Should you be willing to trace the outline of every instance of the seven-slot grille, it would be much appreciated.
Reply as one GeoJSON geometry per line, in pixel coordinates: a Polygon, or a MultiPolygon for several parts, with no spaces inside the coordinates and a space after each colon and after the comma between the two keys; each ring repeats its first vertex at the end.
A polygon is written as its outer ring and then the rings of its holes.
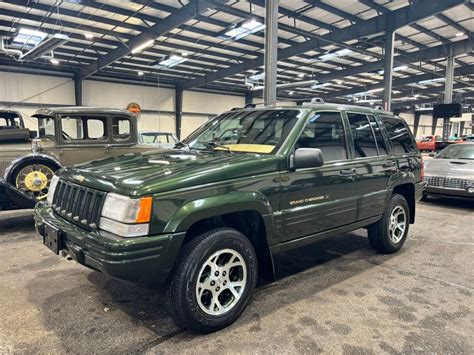
{"type": "Polygon", "coordinates": [[[52,206],[56,212],[63,217],[89,229],[95,229],[99,226],[99,221],[106,194],[105,192],[100,191],[82,186],[60,179],[58,183],[54,194],[52,206]]]}
{"type": "Polygon", "coordinates": [[[473,185],[473,181],[456,178],[444,177],[430,176],[426,176],[425,178],[429,186],[445,188],[453,189],[457,189],[464,190],[473,185]]]}

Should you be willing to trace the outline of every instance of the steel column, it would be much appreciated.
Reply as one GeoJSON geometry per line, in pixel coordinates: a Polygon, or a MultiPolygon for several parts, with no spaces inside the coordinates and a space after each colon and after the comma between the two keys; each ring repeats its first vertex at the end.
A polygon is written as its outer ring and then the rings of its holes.
{"type": "Polygon", "coordinates": [[[265,69],[264,102],[268,104],[273,104],[276,100],[277,65],[278,55],[278,4],[279,0],[266,0],[265,35],[265,50],[264,65],[265,69]]]}
{"type": "Polygon", "coordinates": [[[82,103],[83,81],[81,77],[80,73],[75,73],[74,76],[74,85],[75,101],[75,105],[78,106],[82,106],[82,103]]]}
{"type": "Polygon", "coordinates": [[[181,140],[181,136],[182,116],[182,111],[183,95],[183,91],[180,87],[176,87],[175,90],[175,120],[176,134],[179,140],[181,140]]]}
{"type": "Polygon", "coordinates": [[[385,48],[384,69],[384,79],[383,104],[383,108],[387,111],[391,111],[392,84],[393,74],[394,47],[395,37],[395,31],[388,31],[386,34],[385,48]]]}
{"type": "Polygon", "coordinates": [[[417,135],[421,114],[421,112],[417,111],[415,111],[414,116],[414,128],[413,133],[416,138],[417,135]]]}
{"type": "MultiPolygon", "coordinates": [[[[451,50],[447,59],[446,72],[445,83],[444,104],[448,104],[452,103],[453,95],[454,71],[454,57],[451,50]]],[[[451,118],[447,117],[443,119],[443,141],[449,141],[450,125],[450,119],[451,118]]]]}

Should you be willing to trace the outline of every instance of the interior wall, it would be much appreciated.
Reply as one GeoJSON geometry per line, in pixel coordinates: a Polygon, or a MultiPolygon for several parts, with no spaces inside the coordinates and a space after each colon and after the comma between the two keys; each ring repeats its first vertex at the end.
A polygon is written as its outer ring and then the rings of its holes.
{"type": "Polygon", "coordinates": [[[74,84],[71,78],[66,78],[38,75],[24,74],[5,72],[0,72],[0,102],[15,102],[15,105],[0,105],[0,108],[5,107],[16,110],[22,113],[27,127],[36,131],[37,127],[36,120],[30,117],[36,110],[43,107],[47,107],[52,104],[69,105],[74,105],[75,101],[74,88],[74,84]],[[33,106],[27,105],[32,103],[38,104],[33,106]]]}
{"type": "MultiPolygon", "coordinates": [[[[125,109],[130,102],[137,102],[143,110],[138,119],[139,131],[154,131],[175,132],[175,94],[174,89],[134,85],[103,82],[92,80],[84,80],[83,85],[82,105],[87,106],[105,107],[125,109]]],[[[65,78],[37,75],[0,72],[0,101],[7,103],[0,107],[13,109],[22,113],[28,128],[36,130],[36,120],[30,117],[37,109],[54,105],[60,105],[71,106],[75,105],[74,81],[70,78],[65,78]]],[[[212,117],[234,107],[242,107],[245,103],[245,98],[241,96],[184,91],[183,98],[182,139],[188,135],[212,117]]]]}

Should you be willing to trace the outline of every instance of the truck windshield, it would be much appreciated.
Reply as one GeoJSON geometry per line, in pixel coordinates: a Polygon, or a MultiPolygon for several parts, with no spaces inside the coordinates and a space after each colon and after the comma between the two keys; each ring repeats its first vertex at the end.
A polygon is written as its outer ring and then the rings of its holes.
{"type": "Polygon", "coordinates": [[[474,144],[455,144],[447,147],[440,152],[435,158],[450,159],[465,159],[474,160],[474,144]]]}
{"type": "Polygon", "coordinates": [[[282,144],[302,114],[301,110],[282,109],[276,110],[240,111],[226,113],[214,119],[191,135],[186,141],[191,149],[202,150],[209,150],[266,154],[275,153],[282,144]]]}
{"type": "Polygon", "coordinates": [[[38,136],[41,137],[45,137],[54,138],[55,132],[55,126],[54,119],[51,117],[44,117],[42,118],[38,118],[38,132],[39,132],[38,136]]]}

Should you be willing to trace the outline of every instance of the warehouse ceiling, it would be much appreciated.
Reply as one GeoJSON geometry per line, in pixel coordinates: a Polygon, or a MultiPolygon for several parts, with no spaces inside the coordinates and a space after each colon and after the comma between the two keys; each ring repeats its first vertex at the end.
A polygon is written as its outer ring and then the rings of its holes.
{"type": "MultiPolygon", "coordinates": [[[[147,85],[176,86],[181,88],[244,94],[250,92],[255,97],[260,97],[263,83],[264,21],[264,0],[238,1],[202,0],[198,1],[144,0],[131,1],[51,0],[5,0],[0,3],[0,36],[4,39],[0,53],[0,69],[20,72],[53,73],[60,75],[74,75],[76,79],[88,79],[138,83],[147,85]]],[[[381,104],[385,37],[383,27],[399,20],[404,25],[396,34],[393,86],[393,108],[433,102],[442,97],[446,57],[450,51],[456,55],[454,92],[457,98],[465,101],[474,96],[473,1],[453,0],[281,0],[279,10],[279,28],[278,97],[289,99],[304,99],[318,96],[327,100],[365,104],[381,104]]]]}

